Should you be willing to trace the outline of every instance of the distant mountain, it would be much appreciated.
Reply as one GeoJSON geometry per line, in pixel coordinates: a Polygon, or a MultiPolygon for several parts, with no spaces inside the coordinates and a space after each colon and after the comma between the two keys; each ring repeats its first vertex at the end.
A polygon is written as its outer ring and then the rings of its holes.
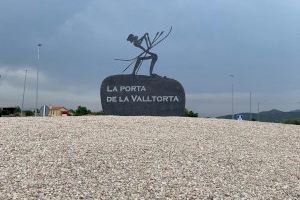
{"type": "MultiPolygon", "coordinates": [[[[300,119],[300,110],[296,110],[288,112],[284,112],[279,110],[273,109],[273,110],[261,112],[260,112],[258,116],[257,113],[252,113],[252,119],[253,119],[257,121],[259,116],[259,121],[268,122],[272,122],[279,123],[283,122],[287,120],[296,119],[300,119]]],[[[250,116],[250,114],[248,113],[238,113],[240,114],[235,114],[235,116],[240,115],[242,115],[244,120],[249,120],[250,116]]],[[[226,119],[230,119],[233,117],[230,115],[225,115],[227,116],[222,116],[216,118],[226,119]]]]}
{"type": "Polygon", "coordinates": [[[298,110],[289,111],[292,112],[300,112],[300,109],[296,109],[298,110]]]}

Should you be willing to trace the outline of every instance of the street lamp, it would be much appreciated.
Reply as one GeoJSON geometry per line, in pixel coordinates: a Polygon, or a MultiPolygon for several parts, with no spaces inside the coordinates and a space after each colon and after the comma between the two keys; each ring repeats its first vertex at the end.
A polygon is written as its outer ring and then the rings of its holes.
{"type": "Polygon", "coordinates": [[[40,49],[42,45],[40,42],[37,46],[37,78],[36,89],[36,93],[35,108],[35,116],[37,116],[38,104],[38,90],[39,74],[39,66],[40,62],[39,64],[40,56],[40,49]]]}
{"type": "Polygon", "coordinates": [[[24,83],[23,94],[22,98],[21,113],[21,117],[23,113],[24,100],[25,94],[26,84],[27,74],[28,70],[26,68],[25,70],[25,74],[24,83]]]}
{"type": "Polygon", "coordinates": [[[249,112],[250,110],[249,115],[249,121],[252,121],[252,93],[250,90],[250,95],[249,104],[250,102],[249,108],[249,112]]]}
{"type": "Polygon", "coordinates": [[[232,78],[232,119],[234,119],[234,75],[232,74],[228,75],[232,78]]]}
{"type": "Polygon", "coordinates": [[[260,102],[258,102],[257,105],[257,121],[260,121],[260,102]]]}

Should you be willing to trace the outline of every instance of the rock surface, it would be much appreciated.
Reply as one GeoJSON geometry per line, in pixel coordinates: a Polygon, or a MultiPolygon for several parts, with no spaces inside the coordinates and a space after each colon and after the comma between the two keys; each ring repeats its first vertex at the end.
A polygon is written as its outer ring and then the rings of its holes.
{"type": "Polygon", "coordinates": [[[177,81],[173,79],[158,76],[132,75],[114,75],[106,78],[101,85],[101,98],[102,108],[105,114],[110,115],[137,116],[135,115],[156,116],[181,116],[184,114],[185,102],[185,94],[182,85],[177,81]]]}
{"type": "Polygon", "coordinates": [[[300,126],[251,122],[240,122],[228,120],[170,117],[142,117],[93,116],[89,117],[23,118],[0,118],[0,199],[300,199],[300,126]]]}

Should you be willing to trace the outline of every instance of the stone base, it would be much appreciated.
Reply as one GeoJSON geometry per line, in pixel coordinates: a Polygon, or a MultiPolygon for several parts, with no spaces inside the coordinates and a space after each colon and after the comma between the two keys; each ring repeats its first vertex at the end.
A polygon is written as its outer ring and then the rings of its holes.
{"type": "Polygon", "coordinates": [[[102,83],[101,88],[101,100],[103,112],[108,115],[137,116],[183,116],[185,105],[185,93],[181,84],[176,80],[156,75],[152,76],[138,75],[115,75],[107,77],[102,83]]]}

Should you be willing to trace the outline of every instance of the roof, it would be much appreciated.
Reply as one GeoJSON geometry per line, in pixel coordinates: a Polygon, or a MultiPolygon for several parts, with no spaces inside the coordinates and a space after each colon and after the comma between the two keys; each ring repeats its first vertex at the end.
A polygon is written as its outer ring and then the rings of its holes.
{"type": "Polygon", "coordinates": [[[58,110],[62,109],[67,111],[69,110],[62,106],[52,105],[48,107],[50,108],[48,109],[53,110],[58,110]]]}

